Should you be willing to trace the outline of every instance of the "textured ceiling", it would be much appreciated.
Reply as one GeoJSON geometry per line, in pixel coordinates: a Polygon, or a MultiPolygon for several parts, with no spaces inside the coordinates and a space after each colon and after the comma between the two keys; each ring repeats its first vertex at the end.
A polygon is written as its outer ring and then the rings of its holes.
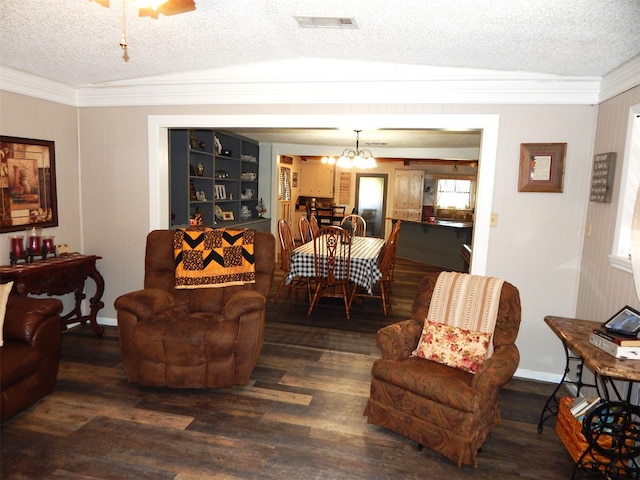
{"type": "Polygon", "coordinates": [[[0,65],[76,86],[180,72],[189,72],[303,58],[362,61],[419,66],[435,66],[600,77],[640,53],[640,0],[405,0],[401,2],[382,0],[196,0],[196,11],[156,19],[138,16],[131,0],[124,5],[130,61],[124,62],[118,43],[123,27],[123,0],[110,0],[110,9],[90,0],[0,0],[0,65]],[[299,27],[294,16],[342,17],[355,18],[359,29],[312,29],[299,27]]]}
{"type": "MultiPolygon", "coordinates": [[[[173,16],[139,17],[131,0],[21,0],[0,0],[0,65],[73,86],[99,85],[124,79],[144,83],[143,77],[190,73],[193,78],[213,72],[241,81],[258,72],[331,81],[376,72],[378,76],[428,78],[431,67],[460,67],[467,74],[480,70],[586,77],[600,77],[640,54],[640,0],[405,0],[401,2],[379,0],[196,0],[196,11],[173,16]],[[295,16],[354,18],[358,29],[300,28],[295,16]],[[125,62],[118,41],[124,27],[126,31],[129,60],[125,62]],[[344,61],[355,68],[344,68],[344,61]]],[[[480,133],[390,129],[363,131],[360,145],[364,148],[479,148],[480,133]]],[[[242,129],[237,131],[259,141],[280,143],[354,146],[355,135],[351,130],[325,129],[259,129],[242,129]]]]}

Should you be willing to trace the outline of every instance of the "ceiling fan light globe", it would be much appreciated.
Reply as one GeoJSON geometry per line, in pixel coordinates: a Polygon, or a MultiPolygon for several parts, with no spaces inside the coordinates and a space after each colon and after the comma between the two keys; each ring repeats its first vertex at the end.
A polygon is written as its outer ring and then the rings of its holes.
{"type": "Polygon", "coordinates": [[[168,1],[169,0],[136,0],[136,6],[138,9],[149,8],[153,9],[155,12],[162,5],[168,1]]]}

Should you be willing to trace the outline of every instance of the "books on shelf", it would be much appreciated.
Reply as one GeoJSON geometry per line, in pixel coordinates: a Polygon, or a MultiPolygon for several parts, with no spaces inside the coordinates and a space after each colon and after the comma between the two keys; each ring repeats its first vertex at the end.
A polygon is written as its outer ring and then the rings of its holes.
{"type": "Polygon", "coordinates": [[[640,346],[622,346],[594,332],[590,334],[589,340],[591,344],[611,355],[617,358],[624,359],[631,359],[640,360],[640,346]]]}
{"type": "Polygon", "coordinates": [[[591,408],[599,404],[602,399],[598,396],[594,396],[590,397],[578,397],[569,405],[571,414],[577,418],[584,416],[591,408]]]}
{"type": "Polygon", "coordinates": [[[620,334],[607,330],[599,328],[595,328],[592,332],[600,336],[621,346],[640,346],[640,338],[620,334]]]}

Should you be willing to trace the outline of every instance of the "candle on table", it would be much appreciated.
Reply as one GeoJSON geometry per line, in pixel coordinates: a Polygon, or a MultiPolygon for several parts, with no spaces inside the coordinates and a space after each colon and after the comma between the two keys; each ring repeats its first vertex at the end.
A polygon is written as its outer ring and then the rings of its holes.
{"type": "Polygon", "coordinates": [[[46,237],[42,237],[43,248],[47,253],[51,253],[55,251],[54,238],[54,236],[44,236],[46,237]]]}
{"type": "Polygon", "coordinates": [[[20,235],[10,236],[11,252],[12,256],[17,259],[17,258],[21,258],[24,254],[24,236],[20,235]]]}

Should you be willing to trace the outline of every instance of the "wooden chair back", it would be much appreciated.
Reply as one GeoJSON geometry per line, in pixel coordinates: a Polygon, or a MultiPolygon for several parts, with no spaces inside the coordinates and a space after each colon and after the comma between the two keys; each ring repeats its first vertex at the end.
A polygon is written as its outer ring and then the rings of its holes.
{"type": "Polygon", "coordinates": [[[320,228],[318,235],[314,237],[314,281],[316,286],[308,312],[309,316],[320,297],[336,297],[343,298],[347,320],[349,318],[351,301],[349,289],[350,281],[351,238],[343,228],[336,226],[328,226],[320,228]]]}
{"type": "Polygon", "coordinates": [[[318,221],[315,215],[311,215],[309,219],[309,222],[311,227],[312,237],[315,238],[318,234],[320,228],[318,222],[318,221]]]}
{"type": "Polygon", "coordinates": [[[302,243],[307,243],[313,240],[313,234],[311,229],[311,225],[308,218],[305,216],[301,216],[298,221],[298,227],[302,243]]]}
{"type": "Polygon", "coordinates": [[[362,216],[355,214],[351,214],[346,216],[345,216],[341,222],[341,226],[344,226],[345,222],[350,221],[353,226],[353,235],[362,237],[366,236],[366,231],[367,227],[366,224],[366,220],[362,216]]]}
{"type": "Polygon", "coordinates": [[[280,219],[277,224],[279,241],[280,241],[281,251],[281,270],[286,273],[290,270],[291,252],[295,246],[289,222],[284,219],[280,219]]]}
{"type": "Polygon", "coordinates": [[[335,226],[327,226],[320,229],[318,234],[314,239],[314,270],[316,278],[321,278],[324,283],[328,285],[334,285],[344,283],[349,283],[351,247],[351,240],[347,233],[343,228],[335,226]]]}
{"type": "Polygon", "coordinates": [[[393,274],[397,251],[397,245],[401,223],[400,221],[396,221],[393,226],[390,234],[385,246],[382,257],[379,264],[379,268],[383,275],[381,281],[391,281],[393,278],[393,274]]]}

